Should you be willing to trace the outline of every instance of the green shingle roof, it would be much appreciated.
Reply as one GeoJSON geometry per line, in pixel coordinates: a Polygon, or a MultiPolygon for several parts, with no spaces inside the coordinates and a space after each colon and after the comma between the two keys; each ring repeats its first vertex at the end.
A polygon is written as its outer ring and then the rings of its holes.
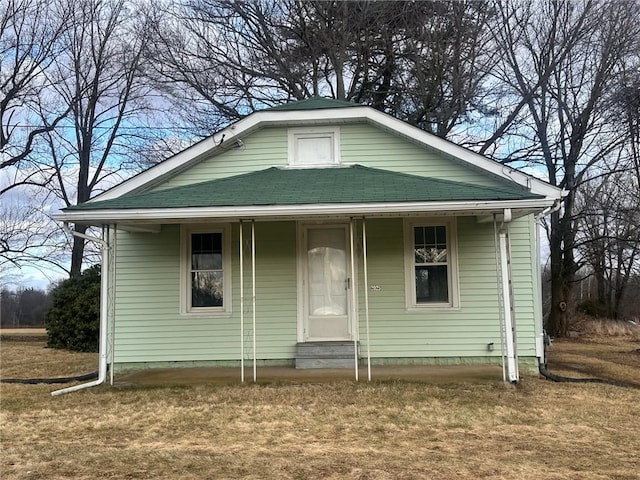
{"type": "Polygon", "coordinates": [[[405,174],[355,165],[347,167],[296,169],[271,168],[246,174],[157,191],[125,195],[115,199],[86,203],[66,208],[65,210],[137,209],[289,205],[316,204],[410,202],[516,200],[543,198],[519,186],[506,183],[498,187],[482,186],[405,174]]]}
{"type": "Polygon", "coordinates": [[[288,111],[289,110],[313,110],[331,108],[339,108],[361,106],[361,105],[355,103],[315,96],[305,100],[291,102],[284,104],[275,106],[266,110],[288,111]]]}

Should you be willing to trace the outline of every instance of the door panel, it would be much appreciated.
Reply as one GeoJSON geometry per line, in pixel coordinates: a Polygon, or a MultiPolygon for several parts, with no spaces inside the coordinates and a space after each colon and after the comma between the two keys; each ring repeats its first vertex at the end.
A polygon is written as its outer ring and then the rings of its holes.
{"type": "Polygon", "coordinates": [[[306,229],[305,281],[304,289],[306,334],[305,339],[309,340],[350,339],[349,307],[349,285],[348,264],[347,231],[345,226],[327,227],[317,227],[313,226],[306,229]]]}

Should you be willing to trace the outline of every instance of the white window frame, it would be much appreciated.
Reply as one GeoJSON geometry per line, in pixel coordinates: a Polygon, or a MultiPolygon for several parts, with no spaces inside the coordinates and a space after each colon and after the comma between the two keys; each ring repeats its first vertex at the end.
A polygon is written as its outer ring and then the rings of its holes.
{"type": "Polygon", "coordinates": [[[231,234],[231,229],[229,224],[222,225],[181,225],[181,242],[180,305],[180,314],[190,316],[230,316],[232,311],[232,293],[231,234]],[[223,307],[191,307],[191,235],[200,233],[222,233],[223,281],[223,307]]]}
{"type": "Polygon", "coordinates": [[[326,127],[301,127],[288,129],[288,163],[289,167],[298,168],[314,168],[340,165],[341,161],[340,154],[340,127],[328,126],[326,127]],[[322,139],[328,137],[331,141],[331,162],[308,164],[301,164],[298,162],[299,156],[299,141],[305,139],[322,139]]]}
{"type": "Polygon", "coordinates": [[[405,271],[405,299],[407,311],[419,311],[445,309],[445,310],[456,309],[460,308],[459,293],[458,268],[457,222],[455,218],[450,219],[417,218],[404,220],[404,249],[405,271]],[[448,302],[440,302],[418,303],[416,299],[414,240],[414,228],[423,226],[442,226],[446,227],[447,255],[448,302]]]}

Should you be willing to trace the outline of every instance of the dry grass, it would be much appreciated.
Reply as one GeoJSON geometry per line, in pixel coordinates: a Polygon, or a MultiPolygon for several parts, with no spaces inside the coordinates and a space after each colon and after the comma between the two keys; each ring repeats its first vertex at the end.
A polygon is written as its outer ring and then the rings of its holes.
{"type": "MultiPolygon", "coordinates": [[[[61,397],[49,397],[52,386],[1,385],[2,454],[0,475],[4,479],[120,478],[129,479],[269,478],[390,479],[415,478],[460,479],[637,479],[640,421],[638,413],[639,390],[603,385],[552,383],[528,376],[516,389],[497,382],[434,385],[412,382],[355,383],[348,381],[324,384],[241,386],[202,385],[178,388],[100,387],[61,397]]],[[[84,372],[95,363],[95,357],[51,351],[38,344],[2,343],[2,375],[44,375],[43,365],[50,365],[47,376],[84,372]]],[[[615,348],[629,352],[622,364],[637,362],[632,351],[637,344],[621,341],[598,350],[597,342],[558,342],[553,349],[560,355],[593,355],[602,351],[601,361],[616,363],[615,348]]]]}
{"type": "Polygon", "coordinates": [[[597,337],[615,337],[626,336],[640,339],[640,325],[626,321],[619,321],[608,319],[596,318],[576,312],[571,315],[570,321],[572,330],[577,332],[582,335],[597,337]]]}

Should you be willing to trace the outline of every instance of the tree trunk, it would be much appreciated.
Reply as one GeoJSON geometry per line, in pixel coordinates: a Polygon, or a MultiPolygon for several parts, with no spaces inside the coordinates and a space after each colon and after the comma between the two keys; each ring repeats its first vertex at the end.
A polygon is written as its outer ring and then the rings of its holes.
{"type": "Polygon", "coordinates": [[[562,237],[563,239],[563,233],[560,228],[564,224],[561,220],[559,211],[551,213],[551,229],[550,248],[551,270],[551,306],[549,316],[546,325],[546,329],[548,334],[553,337],[563,337],[567,335],[568,329],[567,302],[570,292],[570,284],[567,280],[566,273],[564,269],[562,237]]]}
{"type": "MultiPolygon", "coordinates": [[[[82,271],[82,265],[84,253],[84,249],[85,243],[84,239],[74,236],[73,238],[73,242],[71,260],[70,277],[73,278],[79,277],[82,271]]],[[[87,226],[75,224],[74,231],[84,234],[87,230],[87,226]]]]}

